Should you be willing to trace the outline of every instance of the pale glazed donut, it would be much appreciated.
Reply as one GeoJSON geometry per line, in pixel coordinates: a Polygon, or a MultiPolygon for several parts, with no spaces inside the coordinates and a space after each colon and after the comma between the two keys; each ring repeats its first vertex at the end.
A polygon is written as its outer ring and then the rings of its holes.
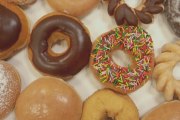
{"type": "Polygon", "coordinates": [[[92,9],[93,8],[98,4],[100,0],[47,0],[50,6],[56,10],[60,12],[61,12],[72,15],[73,16],[79,17],[84,15],[91,11],[92,9]]]}
{"type": "Polygon", "coordinates": [[[28,5],[32,4],[33,3],[37,1],[35,0],[6,0],[9,2],[14,3],[21,6],[28,5]]]}
{"type": "Polygon", "coordinates": [[[81,115],[82,111],[82,102],[79,96],[73,88],[62,80],[57,78],[49,77],[45,76],[47,77],[42,77],[36,80],[25,89],[19,97],[16,104],[15,111],[16,116],[16,120],[80,120],[81,115]]]}
{"type": "Polygon", "coordinates": [[[81,120],[139,120],[139,116],[138,111],[135,105],[128,95],[121,95],[108,89],[104,89],[96,92],[87,99],[84,103],[83,107],[83,111],[81,120]]]}
{"type": "Polygon", "coordinates": [[[16,100],[20,93],[21,87],[20,77],[18,73],[15,68],[11,65],[3,61],[0,61],[0,120],[7,116],[7,114],[9,114],[13,109],[15,105],[16,100]]]}
{"type": "Polygon", "coordinates": [[[170,101],[172,102],[167,102],[160,105],[156,107],[151,111],[145,115],[142,119],[143,120],[180,120],[180,101],[170,101]]]}
{"type": "Polygon", "coordinates": [[[180,41],[178,41],[174,43],[169,43],[163,46],[162,48],[162,52],[156,59],[156,65],[153,72],[153,77],[155,78],[157,85],[157,89],[160,91],[164,92],[165,99],[168,101],[172,100],[174,96],[178,97],[180,100],[180,81],[176,80],[175,79],[173,76],[173,70],[175,66],[179,61],[180,63],[180,41]]]}

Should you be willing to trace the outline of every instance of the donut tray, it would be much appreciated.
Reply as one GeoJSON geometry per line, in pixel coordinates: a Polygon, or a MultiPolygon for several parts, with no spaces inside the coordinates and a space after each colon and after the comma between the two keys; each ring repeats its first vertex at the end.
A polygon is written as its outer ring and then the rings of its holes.
{"type": "MultiPolygon", "coordinates": [[[[86,16],[81,19],[90,32],[92,42],[99,36],[103,33],[108,31],[116,26],[114,18],[110,17],[107,12],[107,6],[100,3],[93,11],[86,16]]],[[[178,40],[167,23],[165,18],[162,13],[157,15],[155,15],[153,23],[147,25],[141,24],[141,25],[151,36],[154,42],[155,56],[159,54],[162,46],[166,43],[178,40]]],[[[130,94],[129,95],[135,103],[139,111],[140,117],[144,114],[160,103],[164,102],[163,95],[156,90],[155,85],[151,78],[145,85],[136,91],[130,94]]],[[[83,70],[73,77],[70,81],[66,81],[74,87],[81,97],[83,101],[94,92],[102,87],[96,79],[87,65],[83,70]]],[[[22,90],[26,88],[32,81],[42,76],[32,65],[28,59],[27,47],[12,58],[7,61],[14,65],[19,72],[22,80],[22,90]]],[[[45,0],[39,0],[34,4],[24,10],[26,14],[29,19],[29,23],[32,29],[33,26],[37,20],[48,13],[55,11],[51,9],[48,4],[45,0]]],[[[14,111],[4,120],[15,120],[14,111]]],[[[178,75],[178,68],[180,65],[177,65],[174,71],[174,76],[180,78],[178,75]]],[[[118,53],[113,56],[118,59],[122,59],[122,54],[118,53]]],[[[132,5],[136,4],[138,0],[129,0],[132,5]]]]}

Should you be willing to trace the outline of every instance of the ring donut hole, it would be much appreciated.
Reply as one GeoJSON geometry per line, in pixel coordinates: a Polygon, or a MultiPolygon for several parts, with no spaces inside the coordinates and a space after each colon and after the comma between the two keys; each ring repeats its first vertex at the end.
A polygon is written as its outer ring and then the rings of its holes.
{"type": "Polygon", "coordinates": [[[145,1],[146,0],[121,0],[129,6],[129,7],[138,9],[141,8],[145,1]]]}
{"type": "Polygon", "coordinates": [[[180,73],[179,75],[180,67],[180,63],[178,63],[174,66],[173,71],[173,76],[175,79],[180,81],[180,73]]]}
{"type": "Polygon", "coordinates": [[[57,31],[55,32],[53,32],[50,36],[48,40],[48,46],[49,44],[48,49],[48,53],[52,56],[57,57],[55,56],[60,56],[67,52],[70,46],[70,37],[67,35],[63,33],[61,33],[57,31]]]}
{"type": "Polygon", "coordinates": [[[125,67],[131,66],[132,62],[130,56],[123,51],[121,50],[115,50],[111,52],[111,55],[110,55],[114,63],[120,66],[125,67]]]}

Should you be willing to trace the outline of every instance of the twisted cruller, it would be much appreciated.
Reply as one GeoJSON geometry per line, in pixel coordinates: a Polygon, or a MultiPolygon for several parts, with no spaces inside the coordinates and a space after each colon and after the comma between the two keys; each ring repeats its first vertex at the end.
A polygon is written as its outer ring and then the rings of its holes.
{"type": "Polygon", "coordinates": [[[125,2],[125,0],[106,0],[104,1],[109,1],[108,6],[108,12],[110,16],[114,16],[117,24],[120,25],[124,24],[125,22],[129,25],[133,25],[134,26],[138,25],[138,21],[141,21],[143,23],[148,24],[152,22],[152,20],[153,14],[157,14],[163,11],[163,6],[162,4],[164,0],[142,0],[141,4],[135,8],[132,8],[128,6],[125,2]]]}
{"type": "Polygon", "coordinates": [[[156,79],[157,85],[157,89],[164,92],[165,99],[168,101],[172,100],[175,95],[179,100],[180,98],[180,81],[176,80],[173,76],[173,69],[178,62],[180,62],[180,41],[178,41],[174,43],[171,43],[164,45],[162,49],[162,53],[156,59],[156,65],[153,73],[153,77],[156,79]]]}

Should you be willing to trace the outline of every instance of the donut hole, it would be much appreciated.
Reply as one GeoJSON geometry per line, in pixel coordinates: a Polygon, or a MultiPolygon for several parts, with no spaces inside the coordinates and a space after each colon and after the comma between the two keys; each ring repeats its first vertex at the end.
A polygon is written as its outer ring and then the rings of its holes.
{"type": "Polygon", "coordinates": [[[180,73],[179,75],[180,67],[180,63],[177,63],[173,70],[173,75],[176,80],[180,80],[180,73]]]}
{"type": "Polygon", "coordinates": [[[111,57],[115,64],[116,64],[122,67],[126,67],[131,66],[131,61],[129,55],[124,52],[125,51],[120,50],[116,50],[111,53],[111,57]]]}
{"type": "Polygon", "coordinates": [[[142,6],[143,2],[143,0],[124,0],[127,5],[132,8],[140,8],[138,7],[142,6]]]}
{"type": "Polygon", "coordinates": [[[48,53],[53,56],[59,56],[66,52],[68,49],[70,45],[70,40],[69,36],[68,36],[65,34],[59,32],[55,32],[49,37],[48,42],[49,47],[48,49],[48,53]]]}

